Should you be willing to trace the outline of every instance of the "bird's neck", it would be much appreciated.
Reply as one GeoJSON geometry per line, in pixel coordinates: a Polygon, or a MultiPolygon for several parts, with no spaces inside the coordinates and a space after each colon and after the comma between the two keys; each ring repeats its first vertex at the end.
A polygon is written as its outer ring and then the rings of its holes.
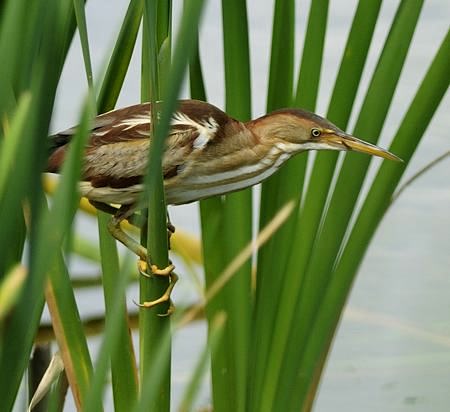
{"type": "Polygon", "coordinates": [[[260,151],[263,157],[265,152],[268,153],[275,147],[279,149],[280,152],[284,152],[290,156],[301,151],[301,144],[290,142],[290,137],[293,133],[291,126],[285,122],[278,121],[278,117],[269,114],[245,123],[245,128],[252,134],[257,145],[260,146],[260,151]]]}
{"type": "Polygon", "coordinates": [[[264,125],[254,122],[242,123],[233,121],[228,124],[222,136],[206,147],[194,167],[185,171],[182,179],[174,179],[166,182],[166,196],[169,203],[180,204],[212,196],[224,194],[255,185],[271,175],[288,159],[294,154],[280,139],[274,139],[268,132],[264,125]]]}

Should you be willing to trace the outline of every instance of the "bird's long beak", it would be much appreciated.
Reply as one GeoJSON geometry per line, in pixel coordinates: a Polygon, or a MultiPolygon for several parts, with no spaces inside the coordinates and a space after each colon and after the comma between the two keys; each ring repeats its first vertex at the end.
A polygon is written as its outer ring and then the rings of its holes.
{"type": "Polygon", "coordinates": [[[380,147],[370,143],[366,142],[346,133],[342,132],[331,132],[331,133],[323,135],[323,142],[331,145],[341,150],[351,151],[355,151],[371,155],[380,157],[391,160],[398,161],[402,162],[402,159],[388,151],[380,147]]]}

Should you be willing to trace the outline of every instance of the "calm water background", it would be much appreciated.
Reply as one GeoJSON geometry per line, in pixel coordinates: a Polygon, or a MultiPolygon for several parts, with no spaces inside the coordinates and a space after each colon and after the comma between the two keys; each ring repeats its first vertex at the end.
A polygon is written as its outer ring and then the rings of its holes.
{"type": "MultiPolygon", "coordinates": [[[[407,189],[386,215],[363,262],[330,356],[314,411],[449,411],[450,404],[450,159],[448,158],[407,189]]],[[[448,0],[430,0],[425,4],[404,71],[379,143],[387,145],[405,111],[448,27],[450,20],[450,6],[448,0]]],[[[253,113],[256,117],[264,113],[270,48],[272,11],[272,1],[249,0],[248,4],[252,69],[253,113]]],[[[94,0],[87,3],[88,25],[93,63],[96,75],[100,75],[109,54],[127,6],[127,1],[94,0]]],[[[209,101],[222,108],[224,103],[220,1],[209,1],[203,21],[201,36],[201,49],[209,101]]],[[[331,0],[325,57],[317,113],[325,113],[351,20],[356,1],[331,0]]],[[[86,85],[78,37],[73,43],[62,78],[56,103],[53,130],[63,129],[76,124],[86,85]]],[[[196,359],[205,342],[205,324],[196,324],[180,332],[174,339],[173,365],[174,377],[174,408],[178,402],[196,359]]],[[[407,170],[405,179],[439,155],[449,150],[450,104],[448,92],[407,170]]],[[[363,82],[367,85],[398,4],[391,0],[383,5],[363,82]]],[[[140,61],[136,52],[117,107],[139,102],[140,61]]],[[[199,234],[198,210],[196,204],[171,208],[171,216],[176,228],[199,234]]],[[[97,291],[81,292],[78,301],[83,315],[100,314],[103,310],[103,296],[97,291]]],[[[301,53],[308,1],[299,1],[297,7],[297,61],[301,53]]],[[[193,300],[196,294],[188,275],[184,277],[175,291],[175,299],[178,303],[193,300]]],[[[80,220],[77,227],[92,238],[96,238],[96,226],[92,221],[80,220]]],[[[98,269],[82,262],[75,262],[77,273],[92,273],[98,269]]],[[[210,402],[207,378],[198,404],[205,405],[210,402]]],[[[137,289],[131,289],[129,303],[132,310],[131,298],[139,296],[137,289]]],[[[96,337],[91,341],[94,355],[99,341],[96,337]]],[[[180,2],[174,1],[175,16],[179,15],[180,2]]],[[[356,107],[360,106],[364,94],[359,92],[356,107]]],[[[373,160],[371,175],[379,164],[379,160],[373,160]]],[[[182,96],[188,96],[185,88],[182,96]]]]}

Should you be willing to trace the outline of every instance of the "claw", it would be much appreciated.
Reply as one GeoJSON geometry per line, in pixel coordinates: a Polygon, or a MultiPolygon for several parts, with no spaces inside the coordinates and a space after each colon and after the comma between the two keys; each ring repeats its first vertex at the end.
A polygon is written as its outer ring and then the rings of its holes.
{"type": "Polygon", "coordinates": [[[137,265],[139,273],[143,276],[149,278],[151,278],[151,275],[148,274],[148,265],[146,261],[141,259],[138,259],[137,265]]]}
{"type": "Polygon", "coordinates": [[[175,311],[176,308],[171,299],[169,299],[169,308],[168,308],[166,313],[164,314],[158,314],[159,317],[166,317],[172,315],[175,311]]]}
{"type": "MultiPolygon", "coordinates": [[[[170,265],[161,271],[167,270],[172,266],[171,271],[166,275],[170,277],[170,283],[166,290],[161,297],[157,299],[152,301],[148,301],[141,303],[134,302],[136,305],[142,308],[151,308],[161,303],[169,302],[169,308],[165,314],[158,314],[158,316],[169,316],[175,311],[175,307],[171,299],[171,294],[175,285],[178,280],[178,275],[172,272],[174,266],[170,265]]],[[[148,273],[144,275],[149,276],[148,273]]]]}

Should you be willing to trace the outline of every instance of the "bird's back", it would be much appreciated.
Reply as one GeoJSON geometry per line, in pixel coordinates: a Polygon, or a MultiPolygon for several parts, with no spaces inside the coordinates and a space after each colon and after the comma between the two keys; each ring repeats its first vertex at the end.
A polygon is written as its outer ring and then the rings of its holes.
{"type": "MultiPolygon", "coordinates": [[[[142,189],[141,184],[147,169],[148,152],[151,140],[150,113],[151,107],[148,102],[108,112],[95,118],[85,151],[81,188],[82,195],[97,201],[126,204],[134,202],[142,189]]],[[[168,203],[171,203],[171,187],[190,175],[195,164],[200,168],[214,158],[219,159],[233,149],[229,144],[225,144],[224,140],[235,134],[231,129],[243,127],[241,123],[233,119],[216,107],[208,103],[194,100],[181,100],[173,116],[170,130],[166,139],[166,149],[163,159],[163,171],[168,191],[168,203]]],[[[62,166],[71,140],[78,129],[73,127],[50,137],[50,151],[47,172],[58,173],[62,166]]],[[[183,202],[196,200],[189,195],[183,202]]],[[[157,110],[161,107],[157,104],[157,110]]]]}

